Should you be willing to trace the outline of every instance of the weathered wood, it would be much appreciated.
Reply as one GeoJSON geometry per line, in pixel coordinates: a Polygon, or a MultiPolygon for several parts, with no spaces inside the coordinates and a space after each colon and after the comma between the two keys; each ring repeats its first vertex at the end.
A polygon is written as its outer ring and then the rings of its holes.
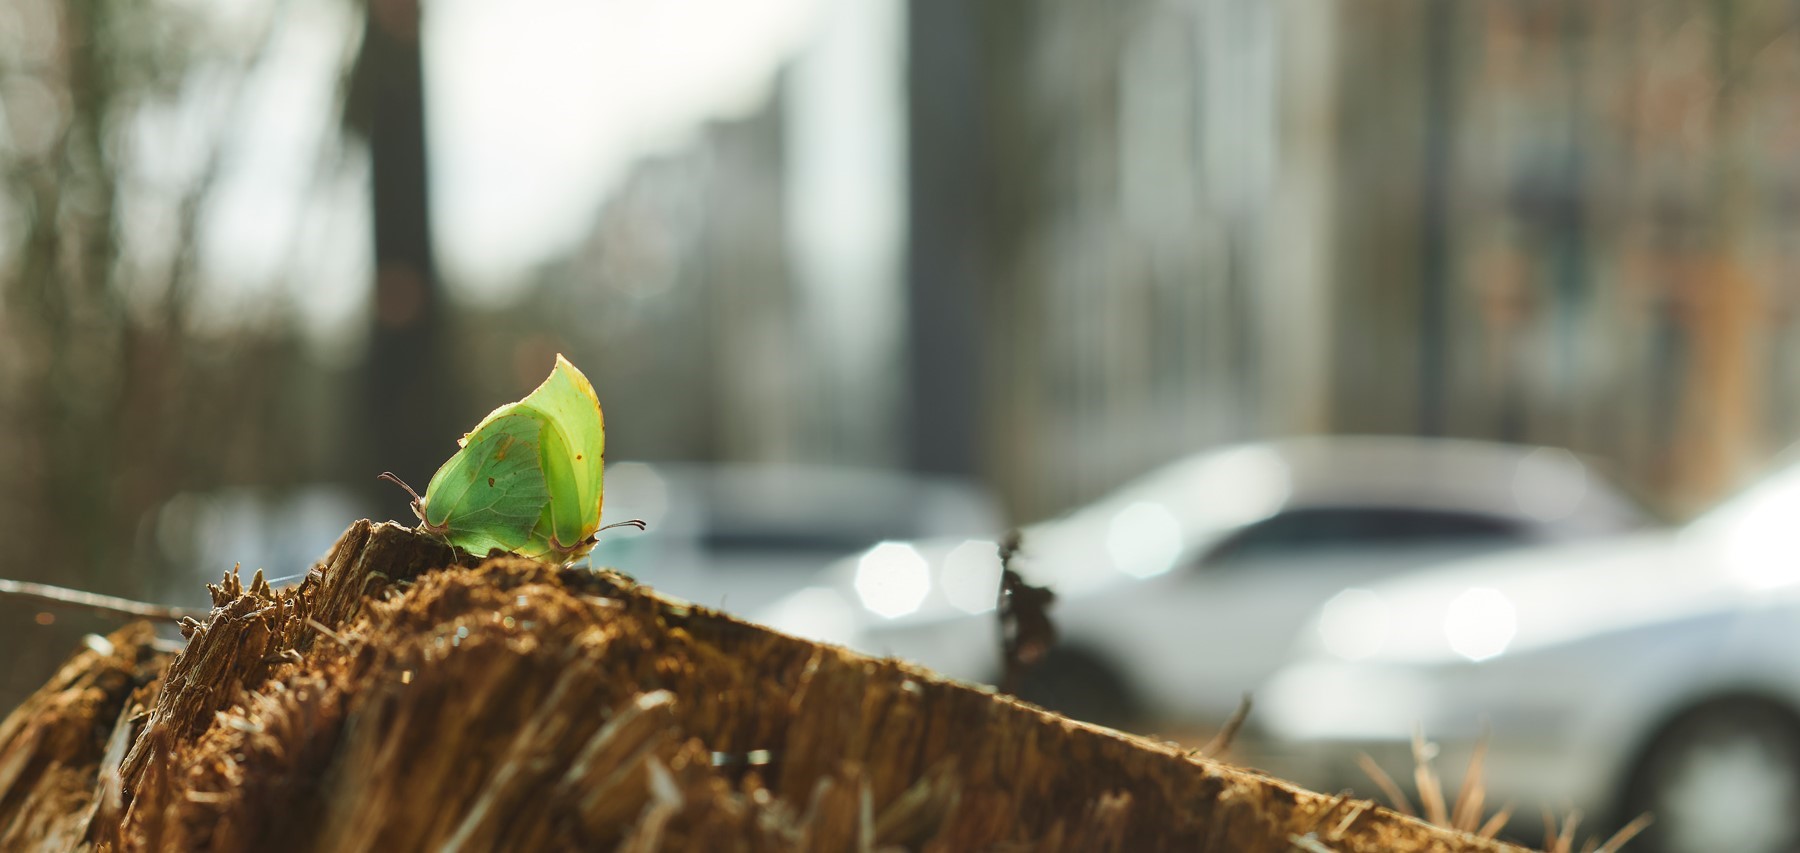
{"type": "Polygon", "coordinates": [[[1164,745],[1077,722],[902,664],[807,642],[659,596],[615,573],[562,570],[515,557],[464,565],[438,543],[396,525],[353,525],[315,574],[288,591],[230,577],[214,590],[215,610],[174,657],[154,652],[149,626],[128,627],[83,653],[0,726],[0,847],[9,850],[487,850],[512,849],[975,850],[979,849],[1268,851],[1300,849],[1347,851],[1496,851],[1510,848],[1438,829],[1363,803],[1316,794],[1164,745]]]}

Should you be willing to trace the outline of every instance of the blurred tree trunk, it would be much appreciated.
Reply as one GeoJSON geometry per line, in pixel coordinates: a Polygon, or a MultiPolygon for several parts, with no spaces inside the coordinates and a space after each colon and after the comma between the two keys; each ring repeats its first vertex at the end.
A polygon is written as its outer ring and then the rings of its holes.
{"type": "Polygon", "coordinates": [[[1418,321],[1419,337],[1417,368],[1419,396],[1416,430],[1420,435],[1443,436],[1448,418],[1447,395],[1450,326],[1449,293],[1453,276],[1452,247],[1452,196],[1454,138],[1458,126],[1456,113],[1457,49],[1456,5],[1451,3],[1428,3],[1423,10],[1425,22],[1421,32],[1424,58],[1423,113],[1425,118],[1420,207],[1422,211],[1420,254],[1418,321]]]}
{"type": "Polygon", "coordinates": [[[973,23],[980,11],[956,0],[921,0],[907,4],[907,101],[909,230],[906,275],[909,403],[906,408],[909,463],[919,471],[977,477],[981,426],[984,339],[983,303],[987,217],[983,217],[984,171],[980,150],[984,112],[977,85],[983,53],[973,23]]]}
{"type": "Polygon", "coordinates": [[[907,281],[909,316],[911,463],[920,470],[980,476],[996,487],[1015,515],[1029,518],[1058,507],[1040,486],[1045,347],[1046,285],[1037,242],[1051,229],[1060,197],[1052,179],[1059,161],[1041,137],[1053,114],[1033,82],[1033,53],[1047,26],[1017,1],[976,5],[927,0],[908,5],[909,240],[907,281]]]}
{"type": "Polygon", "coordinates": [[[18,324],[18,356],[23,364],[19,431],[7,437],[24,451],[8,468],[23,475],[15,488],[34,498],[17,502],[24,519],[12,544],[41,554],[27,573],[106,585],[117,579],[104,577],[119,561],[118,532],[133,520],[112,497],[119,449],[109,440],[120,419],[117,405],[124,310],[113,283],[117,246],[108,238],[115,221],[117,194],[113,164],[105,154],[105,116],[116,90],[113,65],[106,53],[110,12],[101,4],[74,2],[63,7],[54,40],[65,47],[43,81],[72,105],[59,138],[36,160],[20,156],[9,171],[36,215],[30,219],[8,304],[17,305],[33,322],[18,324]],[[110,535],[79,535],[83,531],[107,531],[110,535]]]}
{"type": "MultiPolygon", "coordinates": [[[[304,468],[291,378],[305,361],[285,315],[246,300],[237,323],[221,324],[216,300],[237,282],[214,277],[201,286],[201,243],[225,149],[236,140],[236,120],[281,12],[237,19],[253,37],[213,52],[206,10],[75,0],[6,6],[0,74],[6,140],[0,149],[0,440],[0,576],[152,598],[166,594],[158,575],[179,564],[182,541],[195,533],[201,501],[174,504],[178,495],[212,493],[225,483],[280,485],[304,468]],[[184,115],[179,147],[144,143],[155,116],[184,115]],[[184,85],[202,73],[204,85],[184,85]]],[[[12,665],[0,671],[0,705],[11,704],[43,680],[54,649],[100,626],[96,618],[45,613],[15,601],[0,607],[0,647],[13,653],[12,665]]]]}
{"type": "Polygon", "coordinates": [[[392,489],[375,482],[374,474],[390,470],[422,490],[438,462],[448,454],[446,435],[455,409],[450,398],[454,391],[444,338],[446,307],[433,255],[419,3],[415,0],[367,0],[364,36],[353,79],[347,123],[366,133],[369,149],[375,257],[370,337],[354,434],[362,450],[349,476],[391,507],[401,498],[392,489]]]}
{"type": "Polygon", "coordinates": [[[1766,393],[1760,347],[1766,335],[1762,287],[1756,276],[1754,234],[1759,207],[1754,185],[1754,101],[1747,102],[1752,60],[1772,26],[1755,27],[1755,10],[1745,3],[1724,1],[1709,6],[1716,78],[1719,82],[1710,129],[1713,156],[1707,165],[1711,207],[1702,239],[1706,254],[1691,265],[1682,283],[1694,350],[1692,369],[1682,388],[1682,492],[1709,498],[1723,493],[1741,481],[1751,461],[1761,453],[1761,395],[1766,393]]]}

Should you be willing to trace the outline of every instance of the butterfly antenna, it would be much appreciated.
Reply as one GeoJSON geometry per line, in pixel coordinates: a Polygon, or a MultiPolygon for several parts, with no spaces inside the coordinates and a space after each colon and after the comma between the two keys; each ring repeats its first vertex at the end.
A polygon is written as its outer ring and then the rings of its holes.
{"type": "Polygon", "coordinates": [[[390,472],[382,472],[377,479],[387,481],[396,484],[407,492],[413,499],[414,503],[422,503],[423,499],[418,494],[411,486],[394,474],[390,472]]]}

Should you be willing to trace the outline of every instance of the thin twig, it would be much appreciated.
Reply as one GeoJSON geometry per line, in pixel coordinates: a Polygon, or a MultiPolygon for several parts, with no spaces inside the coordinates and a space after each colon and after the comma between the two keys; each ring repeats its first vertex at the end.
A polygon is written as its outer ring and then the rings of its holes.
{"type": "Polygon", "coordinates": [[[161,605],[38,583],[0,579],[0,598],[10,598],[69,608],[84,609],[108,615],[173,622],[186,618],[200,619],[207,615],[208,611],[161,605]]]}

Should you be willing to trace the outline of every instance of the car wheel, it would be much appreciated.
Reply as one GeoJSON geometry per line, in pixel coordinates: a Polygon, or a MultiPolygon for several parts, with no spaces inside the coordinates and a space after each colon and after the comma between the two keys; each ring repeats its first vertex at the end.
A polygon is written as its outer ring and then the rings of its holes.
{"type": "Polygon", "coordinates": [[[1627,787],[1621,821],[1650,812],[1654,823],[1627,849],[1649,853],[1686,853],[1690,851],[1789,851],[1800,849],[1800,720],[1780,705],[1757,699],[1734,699],[1709,703],[1684,714],[1662,730],[1646,748],[1627,787]]]}
{"type": "Polygon", "coordinates": [[[1022,676],[1018,694],[1020,698],[1075,719],[1121,729],[1141,720],[1140,708],[1128,685],[1115,669],[1096,656],[1076,649],[1056,648],[1022,676]]]}

